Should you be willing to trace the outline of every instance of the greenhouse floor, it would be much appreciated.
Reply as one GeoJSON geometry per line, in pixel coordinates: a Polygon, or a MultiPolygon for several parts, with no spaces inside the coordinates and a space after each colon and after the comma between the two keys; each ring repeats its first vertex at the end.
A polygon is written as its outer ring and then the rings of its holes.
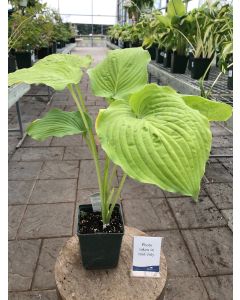
{"type": "MultiPolygon", "coordinates": [[[[94,164],[81,137],[77,136],[50,139],[44,142],[37,142],[26,137],[20,148],[15,148],[19,141],[18,133],[9,133],[9,296],[10,300],[23,300],[36,299],[53,300],[57,299],[54,276],[54,266],[58,252],[68,238],[76,233],[77,206],[81,203],[87,203],[89,195],[97,191],[97,180],[94,170],[94,164]]],[[[163,191],[154,186],[140,184],[128,178],[122,194],[122,203],[126,225],[135,227],[151,235],[164,237],[163,248],[167,260],[168,272],[168,281],[165,294],[165,300],[232,300],[232,294],[232,199],[232,133],[220,124],[212,124],[213,139],[212,154],[226,156],[221,158],[210,158],[202,184],[201,194],[199,203],[195,204],[188,198],[163,191]]],[[[24,125],[37,118],[54,106],[69,111],[76,109],[73,100],[67,91],[55,93],[51,103],[47,105],[48,98],[36,95],[46,93],[46,86],[33,86],[30,93],[37,96],[23,97],[20,102],[24,125]]],[[[100,107],[104,106],[104,101],[91,95],[88,79],[86,74],[80,86],[86,95],[86,102],[90,112],[95,118],[100,107]]],[[[76,48],[72,53],[81,54],[91,54],[94,58],[94,65],[106,56],[107,48],[76,48]]],[[[15,107],[9,109],[9,128],[17,126],[15,107]]],[[[105,156],[99,148],[100,158],[105,156]]],[[[118,171],[118,179],[122,174],[118,171]]]]}

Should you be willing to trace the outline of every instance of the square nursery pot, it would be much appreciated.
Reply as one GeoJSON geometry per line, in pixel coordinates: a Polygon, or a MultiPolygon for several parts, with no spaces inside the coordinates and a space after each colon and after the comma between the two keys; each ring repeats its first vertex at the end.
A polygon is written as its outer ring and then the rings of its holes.
{"type": "Polygon", "coordinates": [[[62,44],[61,41],[57,41],[57,49],[61,49],[62,48],[62,44]]]}
{"type": "Polygon", "coordinates": [[[52,54],[53,54],[53,44],[48,47],[48,51],[49,55],[52,54]]]}
{"type": "Polygon", "coordinates": [[[62,40],[60,41],[61,45],[61,49],[62,48],[66,46],[66,42],[62,40]]]}
{"type": "Polygon", "coordinates": [[[151,57],[151,60],[155,60],[156,58],[156,54],[157,44],[152,44],[152,46],[147,49],[151,57]]]}
{"type": "Polygon", "coordinates": [[[118,210],[120,212],[123,229],[123,233],[90,233],[88,234],[84,233],[80,233],[79,222],[81,220],[81,216],[80,212],[92,212],[92,204],[86,204],[84,205],[79,205],[78,216],[78,221],[77,234],[79,239],[82,262],[85,269],[93,270],[96,269],[109,269],[114,268],[117,266],[119,258],[122,240],[124,233],[124,228],[123,215],[121,207],[119,204],[116,204],[114,210],[118,210]]]}
{"type": "Polygon", "coordinates": [[[162,64],[164,59],[164,50],[161,48],[156,48],[156,63],[158,63],[162,64]]]}
{"type": "Polygon", "coordinates": [[[49,56],[49,48],[47,47],[41,47],[43,48],[39,48],[38,51],[38,59],[41,59],[47,56],[48,54],[49,56]]]}
{"type": "Polygon", "coordinates": [[[70,43],[75,43],[75,37],[71,37],[73,38],[70,38],[70,43]]]}
{"type": "Polygon", "coordinates": [[[57,42],[53,42],[52,47],[52,52],[53,54],[57,52],[57,42]]]}
{"type": "MultiPolygon", "coordinates": [[[[193,58],[192,60],[191,77],[193,79],[199,79],[203,76],[212,60],[212,58],[193,58]]],[[[211,67],[210,67],[204,79],[204,80],[208,80],[209,75],[211,67]]]]}
{"type": "Polygon", "coordinates": [[[192,65],[192,63],[194,56],[192,52],[189,52],[188,68],[189,71],[191,71],[192,65]]]}
{"type": "Polygon", "coordinates": [[[131,42],[131,47],[141,47],[142,46],[142,42],[138,40],[131,42]]]}
{"type": "Polygon", "coordinates": [[[228,70],[228,74],[227,87],[229,90],[233,90],[233,66],[231,66],[228,70]]]}
{"type": "Polygon", "coordinates": [[[31,67],[32,65],[31,52],[27,52],[27,51],[25,52],[16,52],[16,60],[18,69],[27,68],[31,67]]]}
{"type": "Polygon", "coordinates": [[[12,72],[16,71],[16,60],[15,55],[13,55],[10,53],[8,57],[8,73],[12,73],[12,72]]]}
{"type": "Polygon", "coordinates": [[[188,59],[189,58],[185,55],[179,55],[175,52],[171,54],[171,72],[173,73],[184,74],[186,70],[188,59]]]}
{"type": "Polygon", "coordinates": [[[164,51],[163,66],[166,68],[170,68],[171,66],[171,57],[172,51],[170,50],[165,51],[167,50],[164,51]]]}
{"type": "Polygon", "coordinates": [[[123,48],[130,48],[130,41],[124,41],[123,44],[123,48]]]}

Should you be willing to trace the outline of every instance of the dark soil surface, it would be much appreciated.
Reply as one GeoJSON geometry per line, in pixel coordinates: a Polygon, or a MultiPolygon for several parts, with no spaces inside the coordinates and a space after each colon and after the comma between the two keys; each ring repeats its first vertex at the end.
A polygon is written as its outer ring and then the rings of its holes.
{"type": "Polygon", "coordinates": [[[79,226],[79,230],[81,234],[98,233],[104,233],[102,232],[109,233],[123,233],[123,224],[121,216],[119,210],[115,208],[112,214],[111,221],[110,219],[110,224],[103,228],[103,224],[101,214],[101,212],[87,212],[81,211],[80,214],[80,219],[78,224],[79,226]]]}

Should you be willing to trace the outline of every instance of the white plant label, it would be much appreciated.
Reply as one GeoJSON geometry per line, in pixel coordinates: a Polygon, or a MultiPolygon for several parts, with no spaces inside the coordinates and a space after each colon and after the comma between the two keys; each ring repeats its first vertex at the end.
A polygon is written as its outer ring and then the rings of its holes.
{"type": "Polygon", "coordinates": [[[232,77],[233,72],[234,71],[230,70],[229,71],[228,77],[232,77]]]}
{"type": "Polygon", "coordinates": [[[31,55],[31,59],[32,63],[35,63],[35,56],[34,51],[31,55]]]}
{"type": "Polygon", "coordinates": [[[167,58],[167,53],[164,53],[164,58],[167,58]]]}
{"type": "Polygon", "coordinates": [[[194,61],[192,61],[192,67],[194,67],[194,61]]]}
{"type": "Polygon", "coordinates": [[[90,198],[93,210],[93,212],[101,211],[101,204],[100,193],[96,193],[92,195],[91,194],[90,198]]]}
{"type": "Polygon", "coordinates": [[[162,237],[154,237],[138,236],[134,236],[133,243],[133,263],[131,272],[131,276],[136,277],[160,277],[160,256],[162,237]]]}

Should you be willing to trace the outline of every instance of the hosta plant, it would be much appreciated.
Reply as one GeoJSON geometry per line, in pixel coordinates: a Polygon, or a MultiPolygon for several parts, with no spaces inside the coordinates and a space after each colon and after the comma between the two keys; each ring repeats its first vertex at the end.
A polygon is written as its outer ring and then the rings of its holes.
{"type": "Polygon", "coordinates": [[[231,116],[232,108],[225,104],[216,102],[197,96],[179,94],[169,86],[159,86],[155,84],[147,84],[147,66],[150,60],[149,52],[140,48],[109,51],[107,57],[94,68],[88,70],[92,92],[95,96],[104,97],[109,107],[100,110],[95,123],[96,134],[103,150],[106,154],[105,165],[101,170],[93,128],[93,121],[86,107],[81,89],[79,84],[83,75],[82,69],[90,66],[91,60],[90,56],[81,57],[76,55],[54,54],[47,57],[35,64],[32,68],[19,70],[9,75],[9,85],[24,82],[31,84],[45,84],[59,91],[67,88],[75,101],[78,110],[69,112],[53,109],[48,112],[42,119],[35,120],[28,126],[27,131],[32,138],[42,141],[50,137],[62,137],[67,135],[82,134],[94,159],[100,192],[102,217],[103,224],[108,224],[114,207],[119,197],[127,176],[143,183],[153,184],[164,190],[190,196],[197,201],[200,189],[200,183],[205,171],[205,165],[210,153],[212,136],[210,130],[209,121],[221,121],[226,120],[231,116]],[[121,168],[123,173],[118,189],[112,186],[117,167],[121,168]]]}

